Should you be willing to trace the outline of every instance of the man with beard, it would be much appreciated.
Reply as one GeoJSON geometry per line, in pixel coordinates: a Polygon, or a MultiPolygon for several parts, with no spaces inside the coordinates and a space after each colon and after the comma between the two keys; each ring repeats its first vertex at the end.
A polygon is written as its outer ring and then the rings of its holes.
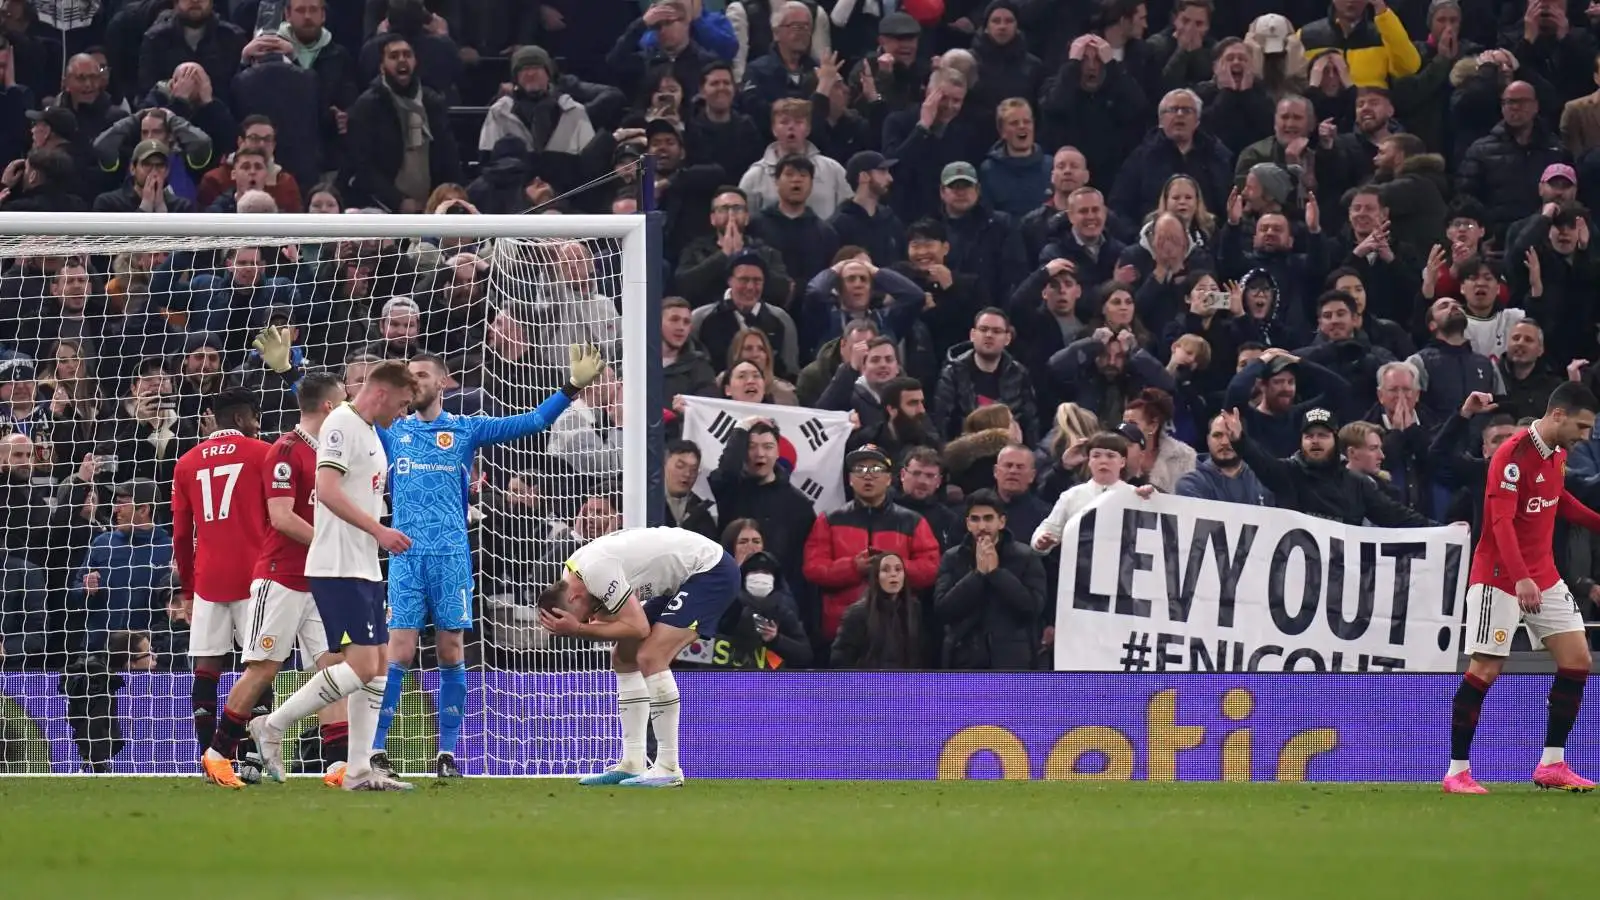
{"type": "Polygon", "coordinates": [[[843,201],[829,220],[842,246],[861,246],[878,264],[887,265],[899,262],[906,255],[906,246],[902,239],[906,229],[887,201],[894,180],[890,170],[896,162],[875,151],[861,151],[851,156],[846,167],[846,178],[849,186],[854,192],[851,198],[843,201]]]}
{"type": "Polygon", "coordinates": [[[1545,203],[1538,218],[1507,251],[1506,262],[1513,297],[1520,298],[1528,314],[1550,328],[1550,353],[1555,360],[1594,359],[1597,351],[1594,323],[1596,310],[1600,308],[1600,271],[1591,248],[1588,212],[1580,203],[1545,203]]]}
{"type": "Polygon", "coordinates": [[[982,489],[966,499],[966,537],[961,544],[943,553],[933,593],[935,608],[946,629],[942,661],[947,668],[962,670],[1032,669],[1040,641],[1039,617],[1046,605],[1048,590],[1045,569],[1039,557],[1013,536],[1025,534],[1021,522],[1012,522],[1000,497],[982,489]]]}
{"type": "Polygon", "coordinates": [[[382,36],[380,74],[350,108],[347,132],[347,166],[340,181],[350,187],[346,199],[354,205],[377,205],[390,212],[420,213],[434,185],[460,181],[460,163],[443,96],[421,84],[415,75],[416,59],[410,42],[396,34],[382,36]]]}
{"type": "Polygon", "coordinates": [[[1102,327],[1053,355],[1048,362],[1049,374],[1061,402],[1072,402],[1095,414],[1103,423],[1121,420],[1127,402],[1146,388],[1153,387],[1172,393],[1178,389],[1172,376],[1148,350],[1138,346],[1131,331],[1102,327]]]}
{"type": "Polygon", "coordinates": [[[1496,366],[1503,385],[1503,396],[1497,399],[1497,410],[1520,419],[1538,416],[1544,409],[1551,393],[1566,380],[1581,380],[1580,369],[1570,366],[1565,377],[1545,362],[1545,337],[1543,328],[1533,319],[1524,318],[1511,328],[1506,352],[1497,360],[1496,366]]]}
{"type": "Polygon", "coordinates": [[[1241,368],[1230,382],[1225,395],[1224,406],[1234,409],[1245,417],[1254,441],[1273,456],[1288,456],[1298,442],[1297,428],[1306,410],[1319,407],[1338,408],[1348,404],[1350,385],[1336,373],[1314,362],[1306,361],[1275,346],[1266,350],[1255,360],[1241,368]],[[1309,398],[1298,404],[1294,401],[1303,380],[1309,398]],[[1260,398],[1255,406],[1249,405],[1259,382],[1260,398]]]}
{"type": "Polygon", "coordinates": [[[1038,439],[1038,414],[1031,377],[1025,367],[1006,351],[1013,338],[1013,330],[1008,316],[998,308],[988,307],[977,315],[970,333],[971,345],[953,347],[936,389],[933,420],[947,440],[960,435],[965,417],[979,407],[997,403],[1007,406],[1023,433],[1024,443],[1038,439]]]}
{"type": "Polygon", "coordinates": [[[903,375],[896,342],[889,338],[880,336],[847,348],[842,364],[815,404],[823,410],[854,411],[858,417],[857,430],[874,428],[885,421],[885,403],[882,392],[889,383],[903,375]]]}
{"type": "Polygon", "coordinates": [[[218,336],[208,333],[196,333],[189,336],[184,347],[184,355],[181,365],[181,377],[178,383],[178,412],[183,418],[200,417],[207,402],[226,386],[227,379],[223,372],[223,357],[224,343],[218,336]]]}
{"type": "Polygon", "coordinates": [[[1420,374],[1421,405],[1435,421],[1443,421],[1454,413],[1471,393],[1478,392],[1499,395],[1505,391],[1498,371],[1488,358],[1474,351],[1466,335],[1467,317],[1463,306],[1453,298],[1440,298],[1429,307],[1428,328],[1433,340],[1407,360],[1420,374]]]}
{"type": "Polygon", "coordinates": [[[811,498],[790,482],[789,472],[779,466],[780,430],[769,418],[753,417],[740,421],[730,432],[717,466],[707,477],[721,522],[727,523],[744,517],[759,521],[767,551],[777,556],[790,583],[798,584],[804,544],[816,515],[811,498]]]}
{"type": "Polygon", "coordinates": [[[435,770],[439,777],[461,777],[454,755],[466,701],[463,631],[473,628],[473,564],[467,529],[468,478],[478,449],[547,431],[583,389],[599,378],[605,363],[598,350],[591,346],[571,345],[568,382],[532,411],[509,417],[459,416],[443,411],[440,398],[449,372],[441,358],[427,354],[414,355],[408,367],[416,385],[412,403],[414,414],[398,420],[383,434],[385,446],[391,449],[393,527],[412,539],[411,548],[390,558],[388,575],[389,625],[387,680],[379,713],[371,766],[378,771],[391,770],[384,749],[386,734],[398,709],[404,676],[415,658],[419,633],[431,621],[436,634],[440,681],[438,702],[440,731],[435,770]]]}
{"type": "Polygon", "coordinates": [[[1207,436],[1207,455],[1198,462],[1196,468],[1180,477],[1174,491],[1177,496],[1206,500],[1261,506],[1274,506],[1272,495],[1239,456],[1232,444],[1223,417],[1219,415],[1209,421],[1207,436]]]}
{"type": "MultiPolygon", "coordinates": [[[[903,376],[891,377],[877,389],[878,407],[873,411],[872,422],[862,417],[862,425],[851,433],[848,445],[850,449],[867,444],[878,446],[893,460],[902,460],[907,448],[920,447],[935,449],[941,448],[944,442],[934,429],[927,413],[924,388],[917,379],[903,376]]],[[[891,353],[894,345],[885,338],[876,338],[870,353],[883,353],[876,345],[881,340],[891,353]]]]}
{"type": "Polygon", "coordinates": [[[1369,478],[1342,465],[1337,446],[1337,421],[1327,409],[1310,408],[1301,416],[1299,451],[1289,458],[1279,458],[1246,435],[1239,409],[1223,412],[1219,417],[1227,437],[1240,458],[1273,493],[1277,506],[1352,525],[1372,524],[1382,527],[1425,527],[1437,524],[1393,500],[1369,478]]]}
{"type": "Polygon", "coordinates": [[[1354,132],[1339,134],[1336,120],[1330,118],[1323,120],[1318,127],[1318,151],[1316,155],[1316,177],[1319,192],[1330,197],[1343,196],[1347,190],[1367,182],[1374,174],[1380,142],[1398,128],[1394,120],[1394,108],[1387,87],[1369,86],[1357,88],[1355,97],[1354,132]]]}
{"type": "Polygon", "coordinates": [[[941,174],[941,220],[945,227],[950,248],[946,264],[953,271],[971,275],[1001,298],[1008,296],[1017,279],[1030,263],[1024,256],[1021,240],[1009,215],[992,209],[981,200],[977,171],[970,163],[957,162],[945,167],[941,174]]]}
{"type": "Polygon", "coordinates": [[[1391,239],[1396,251],[1403,257],[1421,259],[1444,234],[1449,216],[1449,209],[1446,199],[1452,191],[1444,157],[1427,151],[1427,146],[1414,134],[1400,133],[1381,138],[1373,163],[1373,174],[1369,185],[1380,189],[1382,203],[1390,212],[1391,239]]]}

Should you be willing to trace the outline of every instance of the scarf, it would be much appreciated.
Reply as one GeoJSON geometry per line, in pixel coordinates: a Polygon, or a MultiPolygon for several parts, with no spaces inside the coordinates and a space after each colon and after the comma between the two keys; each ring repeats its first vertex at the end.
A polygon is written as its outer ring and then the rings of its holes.
{"type": "Polygon", "coordinates": [[[538,95],[530,94],[518,87],[512,93],[512,107],[514,115],[527,127],[532,139],[531,150],[540,151],[546,147],[561,115],[560,106],[555,95],[548,91],[538,95]]]}
{"type": "Polygon", "coordinates": [[[278,34],[292,44],[295,61],[298,66],[305,69],[312,68],[320,52],[332,41],[331,32],[324,28],[319,34],[315,42],[310,45],[301,44],[294,36],[289,22],[284,22],[279,25],[278,34]]]}
{"type": "Polygon", "coordinates": [[[409,96],[404,94],[385,78],[381,78],[384,89],[389,93],[401,123],[404,146],[408,152],[427,147],[433,139],[429,125],[427,112],[422,98],[420,82],[413,80],[409,90],[409,96]]]}

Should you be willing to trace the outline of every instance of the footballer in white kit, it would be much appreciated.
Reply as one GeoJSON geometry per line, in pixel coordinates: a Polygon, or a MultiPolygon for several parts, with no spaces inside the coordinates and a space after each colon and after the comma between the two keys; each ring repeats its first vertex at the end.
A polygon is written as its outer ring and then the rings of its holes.
{"type": "Polygon", "coordinates": [[[396,555],[408,549],[411,541],[401,532],[383,525],[388,459],[376,428],[388,426],[408,408],[414,396],[415,380],[403,362],[386,361],[375,366],[357,397],[329,412],[320,431],[316,460],[316,500],[313,535],[305,560],[305,574],[325,628],[329,649],[342,648],[345,661],[321,671],[269,716],[251,720],[248,731],[261,745],[269,774],[282,779],[282,755],[265,751],[266,744],[280,741],[285,730],[305,715],[341,698],[356,695],[349,705],[349,759],[343,786],[352,790],[406,790],[411,786],[373,770],[370,760],[386,679],[383,649],[388,641],[380,548],[396,555]]]}
{"type": "Polygon", "coordinates": [[[673,527],[626,529],[599,538],[579,548],[566,563],[564,577],[541,593],[538,601],[541,622],[551,633],[614,642],[613,667],[617,674],[619,714],[623,732],[623,754],[616,765],[580,781],[584,786],[675,787],[684,783],[678,756],[680,696],[669,665],[696,636],[713,637],[719,620],[735,599],[741,582],[739,566],[720,544],[696,533],[673,527]],[[647,727],[653,729],[657,740],[657,757],[648,766],[645,757],[647,727]]]}

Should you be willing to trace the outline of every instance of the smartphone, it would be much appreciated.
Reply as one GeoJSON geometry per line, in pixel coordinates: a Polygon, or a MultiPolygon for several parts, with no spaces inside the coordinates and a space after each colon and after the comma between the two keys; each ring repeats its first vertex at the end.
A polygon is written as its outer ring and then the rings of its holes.
{"type": "Polygon", "coordinates": [[[757,614],[753,614],[752,616],[754,623],[758,629],[760,629],[775,625],[774,621],[757,614]]]}
{"type": "Polygon", "coordinates": [[[169,394],[165,394],[160,397],[158,404],[158,409],[165,410],[177,410],[177,398],[169,394]]]}
{"type": "Polygon", "coordinates": [[[1204,300],[1204,305],[1205,309],[1214,311],[1231,309],[1231,295],[1225,291],[1211,291],[1206,293],[1204,300]]]}
{"type": "Polygon", "coordinates": [[[258,9],[255,32],[255,36],[259,37],[265,34],[277,34],[284,19],[285,0],[262,0],[258,9]]]}

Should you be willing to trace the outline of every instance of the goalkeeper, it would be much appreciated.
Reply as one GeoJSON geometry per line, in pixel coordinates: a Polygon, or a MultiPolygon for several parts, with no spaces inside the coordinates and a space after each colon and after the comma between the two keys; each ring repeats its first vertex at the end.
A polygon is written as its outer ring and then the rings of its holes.
{"type": "MultiPolygon", "coordinates": [[[[507,417],[459,416],[442,411],[441,395],[447,372],[441,359],[427,353],[412,357],[408,367],[418,383],[413,404],[414,413],[379,431],[389,458],[392,526],[411,537],[413,544],[406,554],[390,557],[388,576],[389,631],[388,680],[380,711],[371,766],[389,775],[393,772],[384,750],[386,736],[398,708],[404,674],[415,657],[419,632],[429,618],[435,627],[440,675],[438,704],[439,744],[435,767],[438,777],[460,777],[455,755],[466,701],[466,676],[463,658],[463,632],[472,628],[473,574],[467,528],[468,486],[476,449],[546,431],[567,408],[575,396],[598,377],[607,364],[596,347],[571,346],[569,383],[530,412],[507,417]]],[[[279,372],[289,371],[286,334],[264,332],[256,344],[268,366],[279,372]]]]}

